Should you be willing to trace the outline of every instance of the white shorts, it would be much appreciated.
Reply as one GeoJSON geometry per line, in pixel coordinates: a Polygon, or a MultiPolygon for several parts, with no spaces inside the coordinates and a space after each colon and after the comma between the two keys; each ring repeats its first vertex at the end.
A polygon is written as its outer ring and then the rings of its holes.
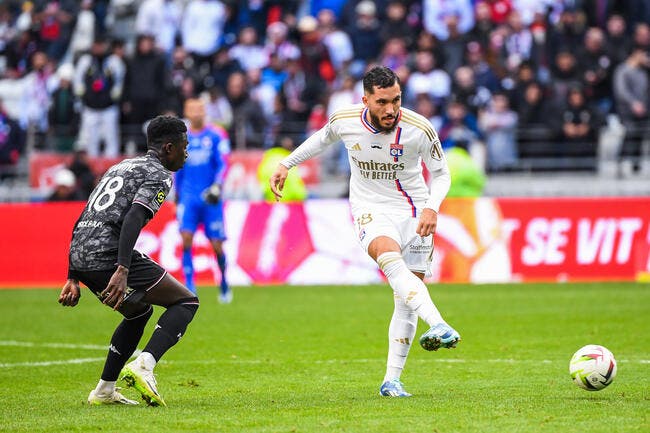
{"type": "Polygon", "coordinates": [[[396,241],[401,249],[401,253],[407,266],[411,271],[425,274],[429,272],[433,251],[433,236],[421,237],[416,232],[419,219],[418,217],[388,215],[380,213],[369,213],[362,213],[355,218],[355,230],[359,241],[366,252],[372,240],[383,235],[396,241]]]}

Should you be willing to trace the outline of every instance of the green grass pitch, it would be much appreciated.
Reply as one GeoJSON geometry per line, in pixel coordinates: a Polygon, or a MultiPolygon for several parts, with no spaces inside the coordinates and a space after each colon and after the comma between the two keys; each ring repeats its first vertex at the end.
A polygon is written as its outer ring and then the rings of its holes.
{"type": "MultiPolygon", "coordinates": [[[[387,286],[341,287],[270,287],[236,288],[234,304],[218,305],[215,288],[200,288],[201,306],[186,335],[156,368],[159,388],[169,407],[91,407],[84,403],[99,377],[109,338],[120,317],[102,305],[85,289],[79,306],[71,309],[57,305],[58,290],[0,290],[0,431],[41,432],[367,432],[650,432],[650,287],[646,283],[593,284],[431,285],[430,293],[445,317],[463,336],[458,348],[429,353],[414,344],[402,380],[414,397],[407,399],[380,398],[377,391],[384,374],[388,324],[392,310],[392,294],[387,286]],[[579,389],[569,379],[568,364],[573,352],[587,343],[607,346],[618,359],[618,378],[604,391],[590,392],[579,389]]],[[[161,309],[157,309],[144,335],[149,336],[161,309]]],[[[135,398],[133,390],[126,390],[125,395],[135,398]]],[[[426,329],[421,322],[418,335],[426,329]]]]}

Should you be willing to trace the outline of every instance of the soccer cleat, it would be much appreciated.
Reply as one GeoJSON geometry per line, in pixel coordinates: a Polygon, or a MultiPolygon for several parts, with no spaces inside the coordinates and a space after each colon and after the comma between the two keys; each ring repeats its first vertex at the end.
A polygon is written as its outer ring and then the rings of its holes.
{"type": "Polygon", "coordinates": [[[400,380],[396,378],[385,382],[381,385],[379,394],[382,396],[393,397],[409,397],[413,394],[406,392],[400,380]]]}
{"type": "Polygon", "coordinates": [[[113,404],[136,405],[140,404],[136,401],[128,399],[119,392],[120,388],[116,388],[110,395],[98,394],[95,389],[91,391],[88,397],[88,403],[92,405],[107,405],[113,404]]]}
{"type": "Polygon", "coordinates": [[[437,351],[440,347],[449,348],[455,348],[457,344],[461,339],[459,333],[445,323],[438,323],[432,327],[421,336],[419,341],[421,346],[426,350],[431,351],[437,351]]]}
{"type": "Polygon", "coordinates": [[[224,304],[228,304],[232,303],[233,297],[233,295],[232,290],[229,289],[228,291],[224,293],[220,293],[218,299],[219,303],[224,304]]]}
{"type": "Polygon", "coordinates": [[[136,359],[125,366],[120,373],[120,379],[125,381],[126,385],[136,389],[148,405],[153,406],[166,406],[165,402],[158,392],[156,386],[156,381],[153,372],[145,368],[143,362],[138,359],[136,359]]]}

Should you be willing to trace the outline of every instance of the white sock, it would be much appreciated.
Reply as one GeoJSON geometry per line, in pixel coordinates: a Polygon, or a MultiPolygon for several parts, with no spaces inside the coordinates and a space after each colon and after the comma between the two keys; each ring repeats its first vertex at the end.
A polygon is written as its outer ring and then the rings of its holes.
{"type": "Polygon", "coordinates": [[[403,300],[405,304],[430,326],[440,323],[445,323],[440,314],[430,297],[427,287],[418,277],[409,270],[400,253],[396,252],[387,252],[382,254],[377,258],[377,262],[384,273],[395,293],[403,300]]]}
{"type": "Polygon", "coordinates": [[[145,369],[150,370],[148,371],[153,371],[154,368],[156,364],[156,361],[152,354],[148,352],[142,352],[138,355],[137,359],[141,362],[145,369]]]}
{"type": "Polygon", "coordinates": [[[386,373],[384,378],[384,382],[400,378],[401,374],[406,362],[409,351],[416,333],[417,323],[417,314],[411,310],[397,294],[394,294],[394,311],[389,328],[389,344],[386,373]]]}
{"type": "Polygon", "coordinates": [[[116,386],[116,381],[105,381],[101,379],[100,379],[95,389],[96,393],[96,394],[103,395],[112,395],[115,390],[116,386]]]}

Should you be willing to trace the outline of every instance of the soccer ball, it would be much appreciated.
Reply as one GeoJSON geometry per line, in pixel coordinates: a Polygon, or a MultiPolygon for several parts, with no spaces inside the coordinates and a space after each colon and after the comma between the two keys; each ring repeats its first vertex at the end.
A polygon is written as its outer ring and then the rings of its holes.
{"type": "Polygon", "coordinates": [[[598,345],[587,345],[577,350],[570,361],[569,370],[573,382],[579,387],[589,391],[597,391],[603,389],[613,382],[617,372],[617,366],[616,361],[612,353],[605,347],[598,345]]]}

